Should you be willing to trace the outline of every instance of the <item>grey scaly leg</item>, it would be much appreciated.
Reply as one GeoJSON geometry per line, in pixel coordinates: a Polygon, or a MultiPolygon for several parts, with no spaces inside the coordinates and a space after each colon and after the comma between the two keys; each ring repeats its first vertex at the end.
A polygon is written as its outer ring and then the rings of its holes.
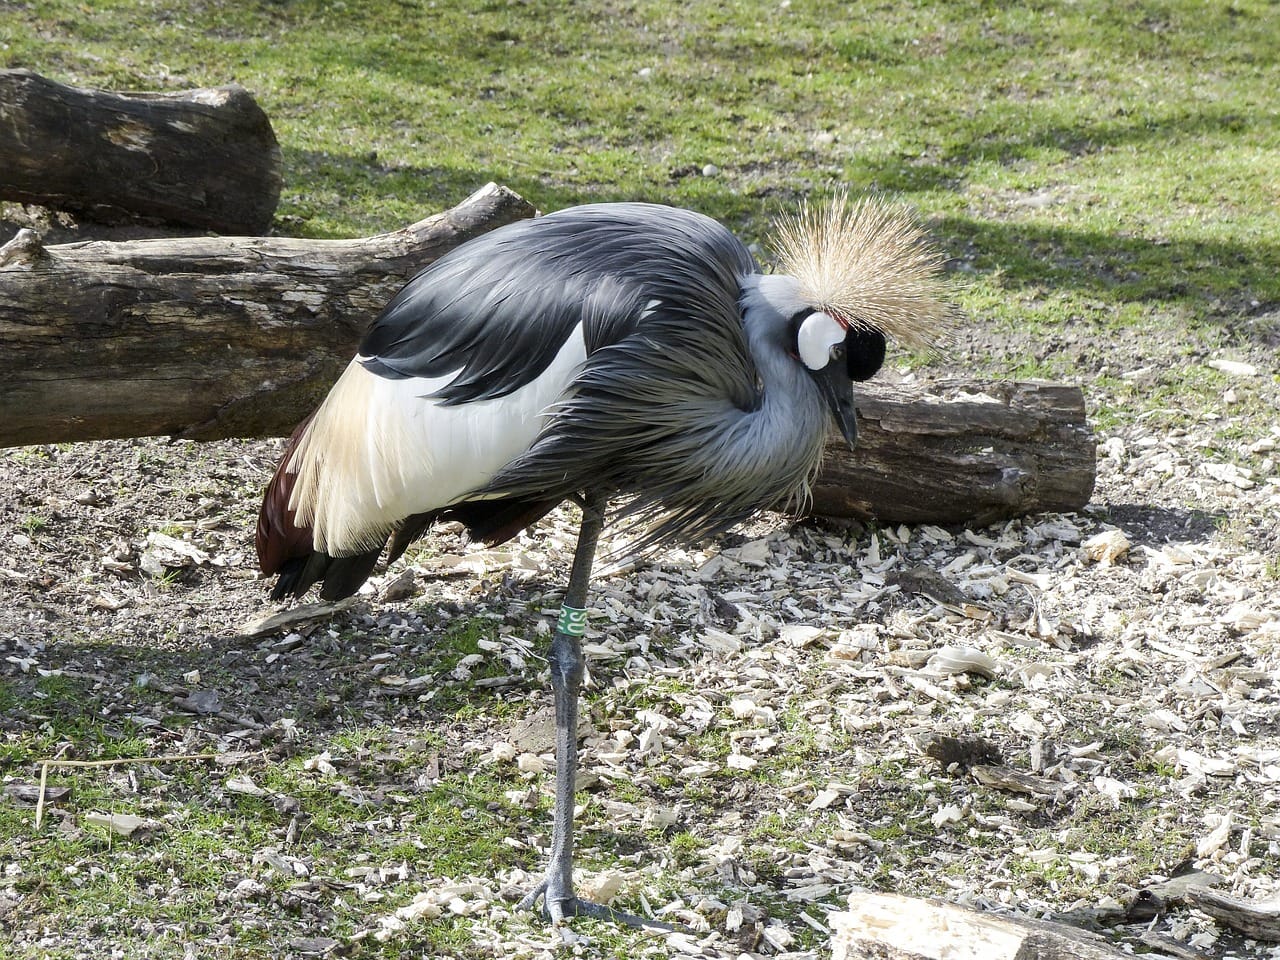
{"type": "Polygon", "coordinates": [[[560,617],[549,651],[549,662],[556,718],[556,776],[552,842],[549,865],[545,878],[519,902],[518,909],[532,909],[541,897],[546,916],[557,926],[566,917],[581,915],[613,919],[634,926],[666,926],[579,899],[573,891],[572,869],[579,692],[585,670],[580,639],[584,629],[587,589],[606,504],[605,497],[588,493],[582,505],[582,519],[573,566],[560,617]]]}

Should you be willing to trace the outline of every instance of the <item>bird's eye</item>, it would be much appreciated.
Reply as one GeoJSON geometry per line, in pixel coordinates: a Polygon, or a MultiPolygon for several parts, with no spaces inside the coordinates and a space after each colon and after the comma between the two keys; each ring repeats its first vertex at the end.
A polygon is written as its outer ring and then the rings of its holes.
{"type": "Polygon", "coordinates": [[[832,346],[830,350],[830,359],[837,362],[842,361],[845,355],[845,347],[843,343],[840,343],[832,346]]]}

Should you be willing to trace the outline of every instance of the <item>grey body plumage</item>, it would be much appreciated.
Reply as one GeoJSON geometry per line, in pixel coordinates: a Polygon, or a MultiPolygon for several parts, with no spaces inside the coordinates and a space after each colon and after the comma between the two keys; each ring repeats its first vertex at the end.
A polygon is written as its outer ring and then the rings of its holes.
{"type": "MultiPolygon", "coordinates": [[[[918,343],[942,323],[947,310],[932,296],[935,261],[909,220],[876,203],[848,208],[841,201],[824,216],[804,215],[784,229],[784,274],[762,274],[741,241],[716,221],[690,211],[639,203],[587,205],[504,227],[456,249],[413,278],[372,325],[357,356],[317,411],[295,434],[264,496],[256,538],[262,570],[279,576],[274,595],[300,595],[318,581],[327,599],[355,592],[390,541],[392,559],[437,519],[458,518],[482,539],[505,540],[569,497],[583,504],[583,521],[565,605],[581,611],[601,526],[621,519],[627,551],[644,550],[669,540],[703,540],[770,506],[805,496],[833,421],[852,444],[856,431],[851,381],[871,376],[883,361],[886,334],[918,343]]],[[[579,637],[563,624],[554,635],[549,659],[557,718],[557,792],[551,868],[524,905],[541,898],[550,919],[601,911],[572,893],[572,829],[577,693],[583,669],[579,637]]]]}
{"type": "MultiPolygon", "coordinates": [[[[759,509],[801,496],[817,461],[831,419],[819,391],[785,350],[786,321],[757,294],[762,278],[736,240],[711,272],[708,257],[653,258],[651,273],[630,293],[632,321],[613,340],[588,340],[588,355],[570,393],[550,411],[549,422],[529,450],[498,473],[483,490],[484,494],[525,496],[547,491],[568,495],[591,487],[627,496],[616,507],[637,533],[628,546],[642,548],[673,539],[702,540],[736,524],[759,509]]],[[[695,226],[730,237],[718,224],[699,218],[695,226]]]]}

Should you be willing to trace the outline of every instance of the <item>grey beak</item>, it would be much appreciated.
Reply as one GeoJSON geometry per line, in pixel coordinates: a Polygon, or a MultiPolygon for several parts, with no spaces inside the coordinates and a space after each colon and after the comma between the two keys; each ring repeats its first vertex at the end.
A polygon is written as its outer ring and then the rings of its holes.
{"type": "Polygon", "coordinates": [[[822,393],[830,408],[837,427],[851,448],[855,447],[857,438],[856,411],[852,388],[852,383],[844,363],[830,362],[820,371],[809,371],[822,393]]]}

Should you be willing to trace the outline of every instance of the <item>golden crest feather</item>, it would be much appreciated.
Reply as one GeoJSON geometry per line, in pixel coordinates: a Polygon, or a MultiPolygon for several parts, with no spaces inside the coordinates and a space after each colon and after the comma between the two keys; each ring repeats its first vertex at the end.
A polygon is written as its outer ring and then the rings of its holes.
{"type": "Polygon", "coordinates": [[[842,192],[818,210],[804,203],[798,213],[780,219],[774,229],[779,272],[795,277],[807,302],[849,324],[874,329],[913,348],[933,349],[944,339],[955,318],[955,308],[943,299],[942,253],[930,243],[921,223],[903,206],[873,196],[851,201],[842,192]]]}

